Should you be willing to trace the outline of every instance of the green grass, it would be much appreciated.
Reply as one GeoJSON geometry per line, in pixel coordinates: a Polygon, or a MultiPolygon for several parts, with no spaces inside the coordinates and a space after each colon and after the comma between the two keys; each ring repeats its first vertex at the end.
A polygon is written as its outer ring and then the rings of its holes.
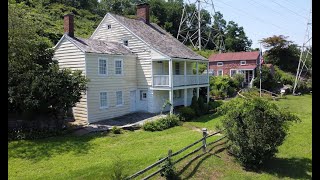
{"type": "MultiPolygon", "coordinates": [[[[125,173],[132,174],[142,169],[158,160],[158,159],[167,155],[168,149],[172,149],[174,152],[202,137],[200,129],[205,127],[212,131],[216,125],[220,124],[221,117],[207,115],[199,118],[191,122],[187,122],[180,126],[158,132],[148,132],[140,130],[132,132],[128,131],[120,135],[98,133],[79,137],[71,135],[35,140],[14,141],[8,143],[8,171],[9,179],[107,179],[113,162],[118,156],[126,165],[125,173]]],[[[312,174],[311,165],[312,160],[311,135],[312,130],[311,125],[311,95],[303,96],[287,96],[287,98],[274,102],[282,107],[286,107],[300,117],[302,121],[291,126],[290,131],[283,145],[280,146],[275,158],[266,163],[265,167],[259,172],[251,172],[243,170],[241,166],[235,162],[233,157],[229,156],[224,149],[223,142],[208,153],[197,158],[193,155],[177,164],[176,169],[180,174],[183,179],[311,179],[312,174]]]]}

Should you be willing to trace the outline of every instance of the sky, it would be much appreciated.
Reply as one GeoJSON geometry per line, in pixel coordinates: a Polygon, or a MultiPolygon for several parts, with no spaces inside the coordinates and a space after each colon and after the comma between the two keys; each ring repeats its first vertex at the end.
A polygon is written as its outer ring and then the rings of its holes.
{"type": "MultiPolygon", "coordinates": [[[[223,15],[223,17],[227,22],[231,20],[237,23],[238,25],[243,27],[246,34],[252,41],[252,48],[260,48],[259,40],[275,35],[282,35],[289,36],[288,39],[301,46],[304,40],[305,33],[306,31],[308,18],[310,14],[311,0],[212,0],[216,11],[220,11],[223,15]]],[[[211,4],[202,3],[201,7],[206,9],[210,12],[213,12],[211,4]]],[[[196,2],[196,0],[183,0],[187,3],[192,2],[196,2]]],[[[201,2],[206,2],[211,3],[211,0],[201,0],[201,2]]]]}

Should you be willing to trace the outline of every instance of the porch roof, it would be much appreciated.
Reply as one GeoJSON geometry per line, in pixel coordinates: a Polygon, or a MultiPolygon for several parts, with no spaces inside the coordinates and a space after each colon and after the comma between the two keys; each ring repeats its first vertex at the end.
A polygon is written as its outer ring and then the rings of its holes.
{"type": "Polygon", "coordinates": [[[258,66],[256,65],[238,65],[238,66],[234,68],[236,69],[245,69],[252,70],[256,68],[258,66]]]}

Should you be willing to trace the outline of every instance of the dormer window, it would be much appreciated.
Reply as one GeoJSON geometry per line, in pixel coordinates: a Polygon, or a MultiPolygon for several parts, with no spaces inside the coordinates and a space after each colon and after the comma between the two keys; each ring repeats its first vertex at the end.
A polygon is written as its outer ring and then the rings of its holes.
{"type": "Polygon", "coordinates": [[[107,29],[111,29],[111,24],[109,24],[108,26],[107,24],[107,29]]]}
{"type": "Polygon", "coordinates": [[[128,40],[123,40],[123,44],[126,46],[128,46],[128,40]]]}
{"type": "Polygon", "coordinates": [[[246,61],[240,61],[240,65],[246,65],[246,61]]]}
{"type": "Polygon", "coordinates": [[[223,66],[223,62],[217,62],[217,66],[223,66]]]}

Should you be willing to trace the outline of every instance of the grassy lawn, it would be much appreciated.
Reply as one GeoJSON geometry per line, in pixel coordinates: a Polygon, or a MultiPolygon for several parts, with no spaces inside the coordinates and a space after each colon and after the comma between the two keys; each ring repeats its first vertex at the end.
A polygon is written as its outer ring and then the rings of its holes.
{"type": "MultiPolygon", "coordinates": [[[[119,135],[102,133],[92,134],[78,137],[71,135],[28,141],[14,141],[8,143],[8,166],[9,179],[108,179],[108,175],[114,161],[119,157],[126,167],[125,169],[126,173],[131,174],[142,169],[166,155],[169,149],[176,151],[202,137],[202,133],[198,130],[204,127],[214,131],[214,127],[220,123],[221,117],[207,115],[191,122],[184,123],[184,125],[159,132],[147,132],[140,130],[132,132],[129,131],[119,135]]],[[[176,169],[180,174],[183,179],[285,179],[311,179],[312,172],[311,171],[312,153],[311,142],[312,133],[311,124],[311,95],[303,96],[289,96],[285,99],[276,102],[279,106],[286,107],[291,111],[295,113],[301,118],[302,122],[293,125],[290,129],[290,133],[274,159],[270,160],[260,172],[249,172],[242,169],[223,149],[223,144],[214,148],[208,153],[195,159],[195,155],[177,164],[176,169]]]]}

